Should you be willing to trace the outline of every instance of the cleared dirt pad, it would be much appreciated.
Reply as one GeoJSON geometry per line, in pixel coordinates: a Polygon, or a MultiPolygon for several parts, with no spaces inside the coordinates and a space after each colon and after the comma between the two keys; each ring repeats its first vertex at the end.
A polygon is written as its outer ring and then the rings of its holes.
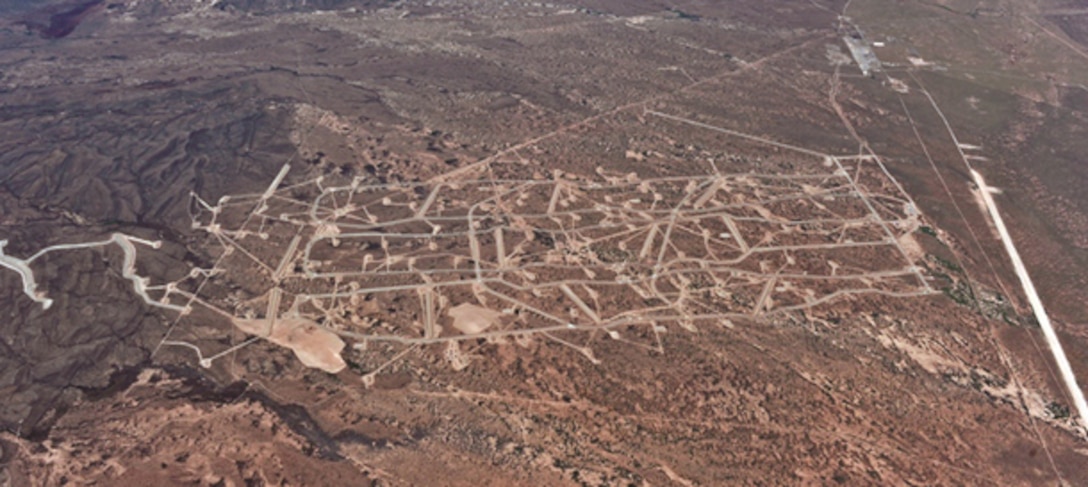
{"type": "Polygon", "coordinates": [[[449,309],[447,313],[454,320],[452,326],[464,334],[474,334],[479,333],[495,325],[502,315],[502,313],[475,305],[469,303],[465,303],[449,309]]]}
{"type": "Polygon", "coordinates": [[[280,346],[291,349],[304,365],[323,370],[330,373],[337,373],[345,368],[346,364],[340,354],[345,346],[344,341],[337,335],[321,327],[313,321],[299,318],[282,318],[274,321],[266,319],[236,319],[232,322],[239,329],[248,334],[258,336],[280,346]]]}

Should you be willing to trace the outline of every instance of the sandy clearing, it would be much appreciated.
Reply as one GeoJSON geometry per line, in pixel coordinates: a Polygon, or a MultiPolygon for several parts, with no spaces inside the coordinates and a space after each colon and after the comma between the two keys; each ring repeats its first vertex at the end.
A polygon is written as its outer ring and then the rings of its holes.
{"type": "Polygon", "coordinates": [[[476,305],[468,303],[464,303],[450,309],[447,313],[450,317],[454,319],[453,327],[465,334],[474,334],[482,332],[497,323],[502,313],[476,305]]]}
{"type": "Polygon", "coordinates": [[[281,318],[276,320],[269,334],[270,319],[233,319],[234,326],[247,333],[262,337],[275,344],[291,349],[303,364],[308,367],[320,369],[330,373],[337,373],[345,368],[346,364],[340,354],[345,345],[342,339],[334,333],[320,326],[315,322],[302,318],[281,318]]]}

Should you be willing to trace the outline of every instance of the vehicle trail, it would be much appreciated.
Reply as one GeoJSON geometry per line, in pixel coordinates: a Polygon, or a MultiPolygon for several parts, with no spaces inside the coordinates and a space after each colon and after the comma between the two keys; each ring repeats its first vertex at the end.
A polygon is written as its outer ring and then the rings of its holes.
{"type": "MultiPolygon", "coordinates": [[[[995,280],[1005,296],[1011,296],[997,272],[991,260],[981,244],[962,208],[954,196],[946,180],[939,170],[932,156],[919,131],[916,123],[903,97],[899,96],[899,100],[917,141],[943,189],[963,223],[976,247],[987,263],[995,280]]],[[[1027,417],[1033,431],[1047,457],[1056,476],[1063,479],[1048,445],[1028,407],[1024,395],[1023,382],[1011,361],[1009,353],[1000,343],[992,326],[989,326],[989,341],[998,353],[1002,363],[1016,387],[1020,405],[1027,417]]],[[[973,295],[979,296],[975,286],[963,260],[957,253],[952,253],[953,257],[957,260],[959,267],[963,269],[967,279],[966,283],[973,295]]],[[[1028,333],[1038,353],[1043,354],[1033,335],[1028,333]]],[[[1058,380],[1048,362],[1047,370],[1054,379],[1058,380]]],[[[976,308],[981,315],[981,305],[976,301],[976,308]]]]}
{"type": "Polygon", "coordinates": [[[551,131],[523,141],[478,161],[434,177],[428,182],[437,182],[448,181],[464,175],[498,160],[503,157],[575,129],[586,126],[604,118],[638,107],[644,107],[651,103],[665,98],[676,93],[685,92],[711,82],[759,68],[774,59],[804,48],[817,41],[824,40],[828,37],[823,35],[797,45],[769,54],[755,61],[742,64],[739,69],[732,70],[699,80],[679,88],[674,92],[654,95],[644,99],[632,102],[569,124],[562,126],[551,131]]]}
{"type": "Polygon", "coordinates": [[[1006,227],[994,200],[980,173],[975,170],[964,152],[961,144],[944,113],[940,109],[935,100],[916,77],[911,73],[912,78],[922,87],[922,91],[939,116],[953,141],[962,160],[977,185],[1008,254],[1043,332],[1054,359],[1079,416],[1082,435],[1088,435],[1088,406],[1083,391],[1078,384],[1060,341],[1024,264],[1006,227]]]}
{"type": "Polygon", "coordinates": [[[977,184],[1007,252],[1012,261],[1017,274],[1054,357],[1079,417],[1082,434],[1088,434],[1088,403],[1082,390],[1078,384],[1070,363],[1037,291],[1024,264],[992,196],[992,188],[987,186],[981,174],[971,168],[971,174],[977,184]]]}

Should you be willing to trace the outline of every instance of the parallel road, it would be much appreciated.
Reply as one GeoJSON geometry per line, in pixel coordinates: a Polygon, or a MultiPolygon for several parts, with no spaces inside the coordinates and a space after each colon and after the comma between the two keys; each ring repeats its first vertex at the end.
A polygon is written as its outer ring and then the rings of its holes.
{"type": "Polygon", "coordinates": [[[1082,389],[1078,384],[1073,370],[1026,268],[1019,254],[997,207],[990,190],[980,174],[976,170],[971,169],[972,177],[978,186],[990,215],[998,231],[1035,315],[1041,327],[1059,370],[1069,392],[1078,415],[1081,427],[1088,433],[1088,403],[1082,389]]]}

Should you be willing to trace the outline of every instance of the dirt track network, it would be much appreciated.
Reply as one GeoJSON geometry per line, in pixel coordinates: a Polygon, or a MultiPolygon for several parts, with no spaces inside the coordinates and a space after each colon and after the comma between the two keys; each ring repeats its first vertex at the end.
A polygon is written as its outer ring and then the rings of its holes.
{"type": "MultiPolygon", "coordinates": [[[[193,225],[221,248],[211,268],[196,268],[180,281],[154,285],[131,271],[137,254],[132,242],[154,244],[120,234],[106,242],[50,247],[40,252],[119,243],[126,254],[126,274],[147,302],[179,313],[162,344],[194,348],[204,366],[263,337],[294,350],[305,364],[335,372],[345,366],[340,354],[346,337],[364,352],[372,344],[400,347],[399,357],[406,347],[446,342],[446,357],[456,369],[468,365],[459,344],[467,340],[542,337],[566,344],[595,361],[589,342],[602,336],[661,351],[661,335],[671,323],[694,332],[703,321],[729,326],[734,319],[805,310],[837,298],[865,294],[907,297],[933,292],[913,260],[919,257],[910,234],[919,226],[916,208],[874,155],[834,156],[776,143],[662,113],[647,112],[663,121],[712,130],[774,146],[780,155],[744,172],[722,172],[712,159],[704,175],[649,177],[598,167],[590,176],[524,164],[491,162],[467,172],[462,180],[372,184],[363,179],[320,177],[285,186],[288,164],[264,193],[227,196],[212,204],[193,194],[193,225]],[[195,305],[226,317],[252,337],[223,351],[176,336],[195,305]],[[589,333],[586,340],[570,332],[589,333]]],[[[19,271],[31,262],[5,256],[5,265],[19,271]]],[[[21,272],[31,297],[47,299],[34,292],[32,272],[21,272]]]]}

